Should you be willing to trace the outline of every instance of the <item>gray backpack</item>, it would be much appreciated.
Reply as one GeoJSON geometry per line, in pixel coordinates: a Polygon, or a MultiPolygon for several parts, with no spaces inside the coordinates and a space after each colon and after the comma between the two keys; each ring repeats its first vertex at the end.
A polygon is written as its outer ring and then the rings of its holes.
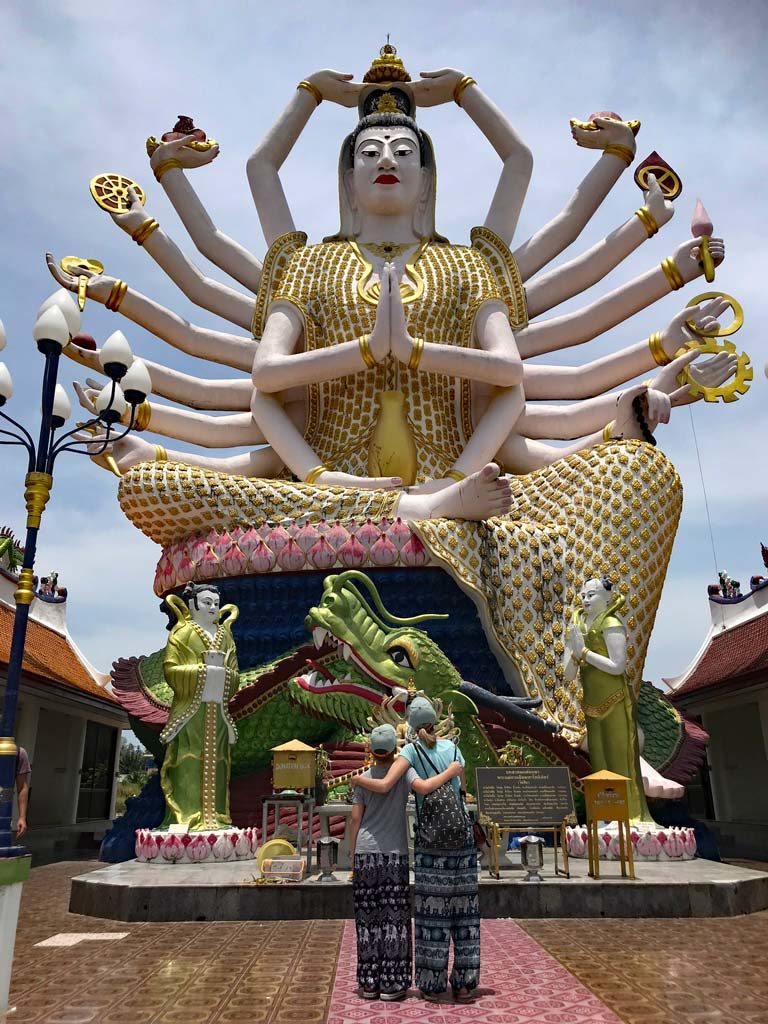
{"type": "MultiPolygon", "coordinates": [[[[456,850],[469,848],[474,846],[471,824],[460,796],[456,793],[450,781],[421,798],[421,809],[416,799],[417,823],[415,838],[415,847],[422,850],[456,850]]],[[[435,775],[440,774],[432,761],[418,742],[414,746],[422,763],[427,762],[435,775]]],[[[454,756],[457,749],[455,745],[454,756]]]]}

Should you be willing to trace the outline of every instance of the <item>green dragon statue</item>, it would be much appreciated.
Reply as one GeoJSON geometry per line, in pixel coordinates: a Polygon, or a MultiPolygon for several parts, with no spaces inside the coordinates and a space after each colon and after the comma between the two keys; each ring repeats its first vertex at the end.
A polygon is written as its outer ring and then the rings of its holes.
{"type": "MultiPolygon", "coordinates": [[[[567,764],[577,790],[581,788],[580,779],[591,771],[588,760],[557,733],[557,728],[534,713],[539,701],[495,695],[464,679],[437,644],[418,625],[445,616],[423,615],[411,618],[396,618],[385,609],[374,585],[364,573],[352,570],[324,579],[322,600],[309,611],[304,623],[313,641],[259,668],[241,671],[239,688],[228,704],[239,733],[232,760],[233,789],[244,786],[267,791],[271,747],[296,737],[314,745],[323,745],[330,755],[332,776],[340,777],[363,765],[363,734],[367,732],[372,714],[386,701],[395,712],[404,712],[409,691],[421,691],[450,709],[469,768],[499,763],[504,746],[514,743],[527,764],[567,764]]],[[[158,735],[167,717],[171,693],[162,676],[162,650],[144,659],[118,662],[113,673],[114,690],[130,716],[135,732],[160,760],[163,754],[158,735]]],[[[645,700],[646,708],[659,702],[645,700]]]]}

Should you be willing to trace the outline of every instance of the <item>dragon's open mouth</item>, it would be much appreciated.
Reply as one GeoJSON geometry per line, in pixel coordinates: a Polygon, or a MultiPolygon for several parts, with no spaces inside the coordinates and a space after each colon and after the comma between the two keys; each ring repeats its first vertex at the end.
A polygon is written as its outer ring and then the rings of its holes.
{"type": "Polygon", "coordinates": [[[328,646],[337,653],[343,661],[350,664],[350,670],[338,675],[321,663],[308,658],[308,671],[295,677],[295,682],[308,693],[319,695],[334,693],[347,693],[379,706],[385,698],[396,697],[395,707],[401,711],[406,707],[407,692],[403,687],[395,685],[371,667],[351,644],[338,638],[325,627],[315,626],[312,631],[315,646],[318,650],[328,646]],[[353,677],[351,669],[352,665],[357,671],[353,677]]]}

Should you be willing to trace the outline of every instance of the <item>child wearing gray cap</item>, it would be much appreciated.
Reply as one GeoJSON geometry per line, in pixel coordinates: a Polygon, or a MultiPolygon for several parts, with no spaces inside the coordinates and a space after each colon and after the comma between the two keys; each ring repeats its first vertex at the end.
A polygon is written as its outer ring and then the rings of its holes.
{"type": "Polygon", "coordinates": [[[449,781],[455,792],[455,802],[446,792],[437,815],[444,823],[443,834],[452,833],[450,848],[436,848],[435,841],[428,842],[428,828],[422,829],[423,791],[415,780],[411,784],[416,796],[418,822],[415,845],[415,952],[416,984],[425,1000],[438,1002],[450,983],[454,997],[461,1002],[471,1001],[479,980],[480,958],[480,926],[476,851],[470,824],[463,806],[464,758],[455,742],[435,736],[436,712],[430,701],[422,696],[415,696],[408,706],[408,724],[413,741],[404,746],[385,778],[358,778],[356,785],[378,794],[387,793],[417,772],[421,783],[449,781]],[[448,965],[451,940],[454,946],[453,969],[448,979],[448,965]]]}
{"type": "MultiPolygon", "coordinates": [[[[423,795],[433,791],[453,777],[457,770],[457,765],[426,782],[406,762],[399,778],[386,794],[371,793],[364,785],[355,788],[350,827],[350,849],[353,860],[353,886],[358,954],[357,978],[363,998],[390,1001],[404,998],[410,985],[412,974],[412,954],[408,848],[405,808],[411,788],[423,795]]],[[[375,761],[374,765],[354,781],[382,781],[395,761],[397,737],[392,725],[379,725],[370,733],[370,748],[375,761]]]]}

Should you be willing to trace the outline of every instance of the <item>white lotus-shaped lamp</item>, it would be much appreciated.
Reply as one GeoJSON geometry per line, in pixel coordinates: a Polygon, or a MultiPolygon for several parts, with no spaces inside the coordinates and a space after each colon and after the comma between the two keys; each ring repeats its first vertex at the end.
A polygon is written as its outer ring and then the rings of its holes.
{"type": "Polygon", "coordinates": [[[109,383],[101,390],[95,400],[94,405],[100,419],[106,423],[111,425],[118,422],[126,409],[126,402],[120,385],[109,383]]]}
{"type": "Polygon", "coordinates": [[[12,397],[13,391],[13,385],[11,375],[4,362],[0,362],[0,406],[4,405],[6,401],[12,397]]]}
{"type": "Polygon", "coordinates": [[[41,351],[46,352],[47,343],[53,342],[61,349],[68,344],[70,336],[67,321],[60,307],[54,304],[50,306],[39,314],[33,329],[33,337],[41,351]]]}
{"type": "Polygon", "coordinates": [[[57,383],[55,388],[52,413],[53,426],[56,428],[62,427],[71,414],[71,402],[63,386],[57,383]]]}
{"type": "Polygon", "coordinates": [[[118,330],[108,337],[101,350],[99,357],[105,373],[114,381],[121,380],[132,363],[134,358],[128,342],[123,333],[118,330]]]}
{"type": "Polygon", "coordinates": [[[137,405],[143,402],[151,392],[151,379],[148,371],[142,359],[135,358],[120,382],[125,398],[129,405],[137,405]]]}
{"type": "Polygon", "coordinates": [[[41,305],[38,311],[38,316],[50,308],[55,306],[60,309],[67,322],[70,337],[79,333],[81,322],[81,313],[75,301],[67,290],[61,288],[48,297],[41,305]]]}

